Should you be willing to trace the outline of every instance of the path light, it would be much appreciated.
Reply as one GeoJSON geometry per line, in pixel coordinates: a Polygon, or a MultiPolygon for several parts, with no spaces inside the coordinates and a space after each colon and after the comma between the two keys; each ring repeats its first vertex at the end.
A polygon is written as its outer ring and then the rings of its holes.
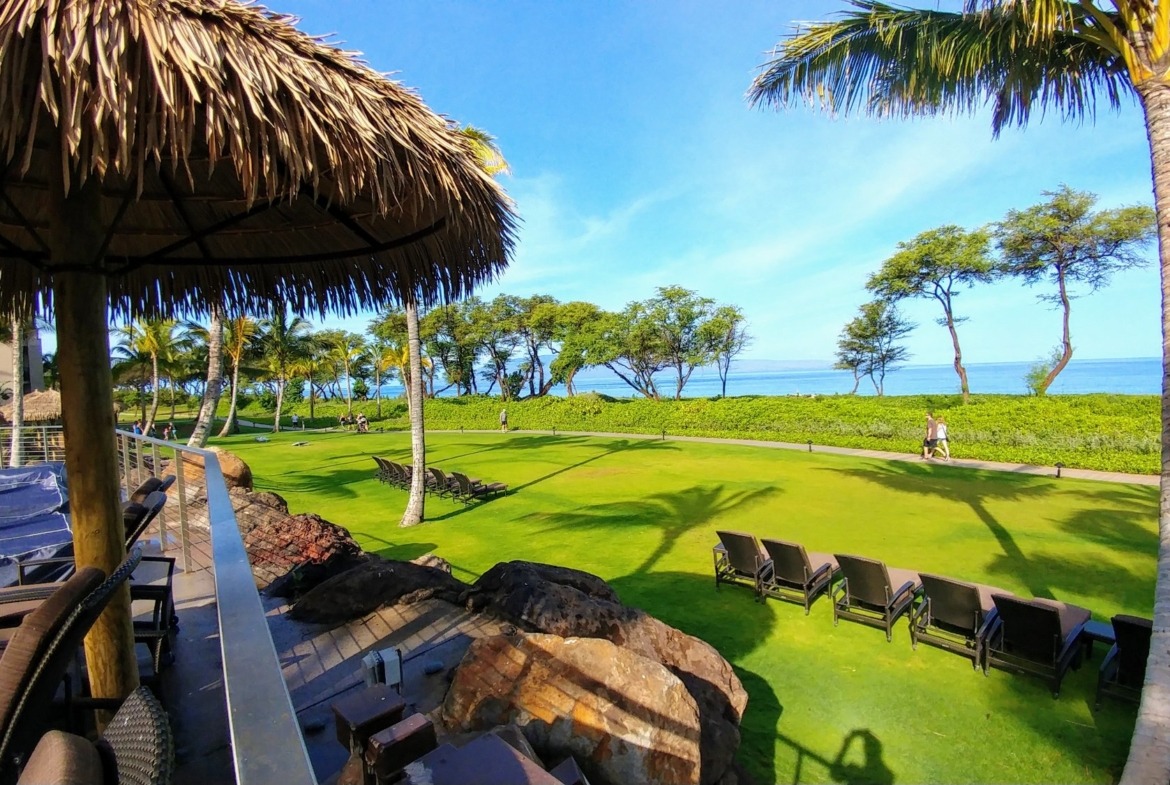
{"type": "Polygon", "coordinates": [[[555,438],[556,434],[556,430],[555,426],[553,426],[552,430],[552,434],[555,438]]]}
{"type": "Polygon", "coordinates": [[[1061,471],[1064,467],[1064,464],[1062,462],[1058,462],[1055,464],[1056,470],[1056,478],[1061,478],[1061,471]]]}
{"type": "Polygon", "coordinates": [[[808,446],[808,450],[811,454],[813,444],[812,440],[811,439],[807,441],[808,446]]]}
{"type": "Polygon", "coordinates": [[[662,431],[662,439],[664,442],[665,438],[666,432],[664,428],[662,431]]]}

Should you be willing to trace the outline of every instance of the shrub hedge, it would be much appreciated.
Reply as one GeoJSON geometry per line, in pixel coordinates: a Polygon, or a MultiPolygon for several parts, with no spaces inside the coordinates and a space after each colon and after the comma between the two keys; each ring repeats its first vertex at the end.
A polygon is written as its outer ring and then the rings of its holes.
{"type": "MultiPolygon", "coordinates": [[[[1154,474],[1159,471],[1159,400],[1157,396],[1093,395],[1025,396],[975,395],[966,406],[958,395],[912,396],[876,398],[847,396],[805,397],[748,396],[722,399],[694,399],[654,401],[642,399],[613,399],[593,393],[568,398],[548,397],[506,403],[511,430],[557,430],[723,437],[804,443],[911,453],[920,449],[926,410],[946,418],[954,457],[1040,465],[1055,465],[1107,471],[1154,474]]],[[[506,406],[497,398],[479,396],[428,400],[425,407],[427,427],[446,430],[498,428],[500,409],[506,406]]],[[[401,400],[383,401],[383,419],[375,419],[373,402],[354,403],[377,427],[408,428],[407,410],[401,400]]],[[[317,421],[335,422],[345,403],[329,401],[316,405],[317,421]]],[[[304,418],[308,408],[303,402],[292,409],[304,418]]],[[[256,420],[264,420],[263,411],[256,411],[256,420]]]]}

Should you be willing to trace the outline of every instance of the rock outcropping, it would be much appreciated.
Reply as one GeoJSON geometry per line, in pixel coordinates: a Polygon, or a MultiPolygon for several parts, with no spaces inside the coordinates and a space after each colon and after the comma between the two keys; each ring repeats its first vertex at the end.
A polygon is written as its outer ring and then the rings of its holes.
{"type": "Polygon", "coordinates": [[[605,640],[522,633],[512,636],[497,636],[474,641],[458,669],[441,710],[443,723],[452,730],[486,730],[503,723],[517,723],[532,746],[545,759],[561,759],[571,754],[593,782],[663,785],[697,785],[700,781],[699,715],[694,701],[680,680],[665,667],[605,640]]]}

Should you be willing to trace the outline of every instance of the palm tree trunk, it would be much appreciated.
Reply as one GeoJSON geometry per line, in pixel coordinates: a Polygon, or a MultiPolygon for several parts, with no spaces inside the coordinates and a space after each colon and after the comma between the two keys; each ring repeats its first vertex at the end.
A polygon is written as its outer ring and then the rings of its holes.
{"type": "Polygon", "coordinates": [[[412,526],[423,522],[425,518],[425,439],[423,410],[422,369],[417,306],[412,300],[405,303],[405,314],[407,323],[410,378],[406,386],[409,410],[413,464],[409,501],[399,526],[412,526]]]}
{"type": "Polygon", "coordinates": [[[219,434],[220,437],[228,436],[237,431],[236,417],[238,390],[239,362],[233,358],[233,368],[231,382],[231,394],[229,411],[224,425],[219,434]]]}
{"type": "Polygon", "coordinates": [[[374,362],[375,387],[376,403],[376,417],[380,420],[382,416],[381,397],[381,377],[380,368],[381,358],[375,355],[374,362]]]}
{"type": "Polygon", "coordinates": [[[11,439],[10,452],[10,467],[15,468],[21,466],[23,461],[21,440],[23,423],[23,398],[24,394],[23,377],[24,371],[23,364],[23,325],[19,318],[14,317],[11,322],[12,344],[12,374],[13,378],[12,389],[13,394],[11,439]]]}
{"type": "Polygon", "coordinates": [[[208,344],[209,362],[207,378],[200,411],[194,428],[187,446],[204,447],[210,434],[222,389],[222,359],[223,321],[220,309],[213,305],[210,318],[208,344]]]}
{"type": "Polygon", "coordinates": [[[283,398],[286,384],[286,380],[282,376],[277,379],[276,406],[274,422],[274,432],[280,432],[281,424],[281,419],[283,404],[283,398]]]}
{"type": "Polygon", "coordinates": [[[173,375],[169,375],[168,378],[168,386],[170,401],[170,415],[169,419],[173,421],[175,417],[176,406],[175,385],[175,381],[173,375]]]}
{"type": "Polygon", "coordinates": [[[1170,706],[1170,374],[1170,226],[1170,86],[1157,84],[1151,80],[1138,88],[1146,118],[1146,125],[1151,151],[1155,204],[1158,225],[1162,299],[1163,364],[1160,501],[1159,514],[1159,548],[1154,603],[1153,630],[1144,686],[1128,759],[1120,781],[1121,785],[1170,781],[1170,738],[1168,710],[1170,706]]]}
{"type": "Polygon", "coordinates": [[[156,419],[159,402],[159,390],[160,378],[158,360],[158,355],[152,352],[152,401],[150,411],[144,422],[143,429],[143,434],[149,434],[151,427],[156,419]]]}

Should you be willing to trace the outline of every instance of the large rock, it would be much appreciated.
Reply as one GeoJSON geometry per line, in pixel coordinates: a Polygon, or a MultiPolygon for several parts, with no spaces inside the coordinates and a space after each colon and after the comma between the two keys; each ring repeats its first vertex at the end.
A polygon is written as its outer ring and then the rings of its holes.
{"type": "Polygon", "coordinates": [[[314,514],[289,515],[285,501],[273,492],[254,493],[235,486],[229,493],[257,585],[278,596],[293,597],[310,589],[329,578],[362,563],[366,558],[347,530],[314,514]]]}
{"type": "Polygon", "coordinates": [[[637,783],[656,785],[697,785],[700,781],[699,717],[695,702],[679,679],[660,664],[601,639],[564,638],[539,633],[481,638],[472,644],[457,671],[440,713],[447,729],[482,730],[514,721],[544,760],[558,760],[572,754],[595,785],[637,783]]]}
{"type": "Polygon", "coordinates": [[[498,563],[477,581],[465,599],[470,609],[484,611],[528,631],[548,633],[564,637],[602,638],[666,666],[684,683],[699,708],[702,726],[702,784],[718,782],[731,763],[740,742],[739,723],[749,697],[731,666],[710,644],[671,627],[640,610],[621,605],[612,590],[598,578],[578,571],[525,562],[498,563]]]}
{"type": "Polygon", "coordinates": [[[253,487],[253,479],[250,467],[240,458],[232,453],[217,447],[206,448],[216,454],[226,485],[229,489],[236,488],[243,488],[250,491],[253,487]]]}
{"type": "Polygon", "coordinates": [[[469,587],[442,569],[406,562],[386,560],[367,554],[367,560],[358,566],[327,580],[305,594],[290,610],[290,617],[301,621],[323,624],[336,624],[362,617],[385,605],[416,602],[433,597],[456,603],[469,587]]]}

